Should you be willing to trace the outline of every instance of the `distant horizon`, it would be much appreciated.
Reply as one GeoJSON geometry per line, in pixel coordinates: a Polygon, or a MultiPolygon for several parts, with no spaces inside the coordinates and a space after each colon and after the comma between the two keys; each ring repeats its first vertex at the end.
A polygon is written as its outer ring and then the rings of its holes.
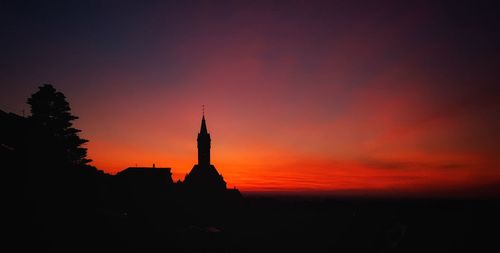
{"type": "MultiPolygon", "coordinates": [[[[417,199],[471,199],[476,198],[495,199],[499,198],[500,188],[500,182],[489,182],[474,184],[443,187],[437,187],[430,184],[426,188],[399,187],[401,188],[392,187],[366,188],[356,188],[355,185],[345,188],[339,188],[334,185],[323,184],[323,187],[309,187],[303,184],[299,187],[296,185],[280,185],[278,180],[273,181],[268,179],[267,183],[261,181],[257,186],[239,185],[229,180],[227,186],[228,189],[237,189],[247,196],[264,197],[297,197],[301,198],[305,197],[322,198],[353,198],[396,199],[400,198],[417,199]]],[[[146,169],[153,168],[169,168],[172,175],[173,182],[184,181],[185,174],[177,171],[175,167],[170,166],[166,163],[136,164],[130,166],[126,166],[117,170],[111,170],[98,166],[93,162],[89,164],[110,175],[114,175],[129,168],[142,168],[146,169]]],[[[193,167],[196,163],[195,157],[193,158],[193,167]]],[[[19,116],[28,117],[31,115],[20,115],[19,116]]],[[[17,114],[14,112],[4,111],[4,112],[17,114]]],[[[318,185],[319,181],[313,182],[311,182],[318,185]]],[[[307,164],[303,169],[307,170],[307,164]]],[[[324,178],[328,181],[332,178],[324,178]]],[[[257,177],[254,181],[259,181],[257,177]]],[[[195,152],[195,148],[193,148],[193,153],[195,152]]]]}

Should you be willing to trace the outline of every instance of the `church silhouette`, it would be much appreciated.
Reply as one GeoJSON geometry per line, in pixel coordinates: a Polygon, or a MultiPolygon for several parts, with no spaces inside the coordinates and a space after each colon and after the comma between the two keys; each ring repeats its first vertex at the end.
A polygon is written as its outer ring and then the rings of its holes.
{"type": "Polygon", "coordinates": [[[204,115],[203,114],[200,131],[197,138],[198,158],[198,162],[186,176],[184,180],[184,184],[186,188],[197,191],[221,191],[226,190],[226,183],[223,178],[223,177],[217,170],[214,165],[211,164],[210,160],[211,138],[208,132],[204,115]]]}
{"type": "Polygon", "coordinates": [[[232,189],[227,189],[226,183],[223,177],[217,170],[210,160],[211,154],[211,137],[208,131],[206,121],[204,113],[201,122],[201,127],[197,137],[198,163],[194,165],[191,171],[185,176],[184,181],[173,182],[171,168],[161,168],[154,165],[151,167],[130,167],[125,169],[117,174],[118,178],[126,185],[128,189],[141,196],[151,196],[165,193],[177,195],[185,197],[212,197],[226,199],[238,199],[242,197],[240,192],[236,188],[232,189]]]}

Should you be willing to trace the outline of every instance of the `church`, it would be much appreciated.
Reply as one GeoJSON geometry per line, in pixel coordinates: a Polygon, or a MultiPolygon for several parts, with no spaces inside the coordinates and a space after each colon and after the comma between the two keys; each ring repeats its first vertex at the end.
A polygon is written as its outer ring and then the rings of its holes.
{"type": "Polygon", "coordinates": [[[210,191],[222,191],[226,190],[226,183],[223,178],[223,177],[211,163],[210,159],[211,153],[211,138],[209,133],[207,129],[206,121],[203,114],[201,123],[201,127],[197,137],[198,158],[198,162],[186,176],[184,180],[184,184],[186,188],[191,190],[210,191]]]}
{"type": "Polygon", "coordinates": [[[140,189],[141,192],[148,191],[148,189],[157,189],[150,192],[153,192],[159,189],[163,192],[167,192],[171,189],[179,193],[194,193],[195,195],[220,194],[241,195],[237,189],[227,189],[225,180],[215,167],[211,162],[211,137],[208,131],[204,113],[201,122],[201,127],[197,137],[198,161],[193,167],[191,171],[186,175],[183,182],[174,183],[172,177],[171,168],[164,168],[152,167],[130,167],[118,173],[117,177],[132,189],[140,189]]]}

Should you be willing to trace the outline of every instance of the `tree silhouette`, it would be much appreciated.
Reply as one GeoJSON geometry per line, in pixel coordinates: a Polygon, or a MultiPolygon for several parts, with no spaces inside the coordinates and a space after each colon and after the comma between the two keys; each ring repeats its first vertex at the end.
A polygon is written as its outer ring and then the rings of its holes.
{"type": "Polygon", "coordinates": [[[49,132],[54,139],[55,143],[54,143],[62,152],[65,159],[72,164],[77,165],[84,165],[92,160],[87,159],[87,149],[81,146],[89,140],[81,139],[78,134],[81,130],[72,127],[72,121],[78,119],[78,117],[71,114],[71,109],[69,104],[66,100],[64,94],[58,91],[50,84],[45,84],[40,86],[38,91],[28,98],[27,102],[31,107],[31,114],[30,119],[42,126],[49,132]]]}

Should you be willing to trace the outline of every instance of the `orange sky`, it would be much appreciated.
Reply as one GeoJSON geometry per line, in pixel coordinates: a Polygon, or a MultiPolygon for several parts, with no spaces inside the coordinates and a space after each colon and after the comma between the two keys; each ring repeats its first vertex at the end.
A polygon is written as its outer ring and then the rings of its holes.
{"type": "Polygon", "coordinates": [[[220,4],[198,3],[126,3],[118,7],[110,3],[81,5],[77,3],[48,7],[39,12],[18,10],[3,13],[7,41],[0,42],[6,53],[1,61],[5,75],[0,75],[0,81],[11,85],[1,87],[2,109],[19,113],[26,108],[25,100],[41,83],[50,82],[67,96],[74,114],[80,117],[75,123],[88,143],[89,155],[96,167],[111,174],[130,166],[163,166],[172,168],[175,179],[182,179],[196,161],[196,136],[200,126],[202,104],[206,105],[207,124],[212,137],[212,161],[231,187],[235,186],[244,191],[344,192],[427,193],[449,192],[483,188],[500,183],[500,98],[498,68],[500,64],[498,26],[492,22],[498,15],[487,6],[465,5],[444,6],[433,2],[372,4],[320,2],[269,3],[265,1],[220,4]]]}

